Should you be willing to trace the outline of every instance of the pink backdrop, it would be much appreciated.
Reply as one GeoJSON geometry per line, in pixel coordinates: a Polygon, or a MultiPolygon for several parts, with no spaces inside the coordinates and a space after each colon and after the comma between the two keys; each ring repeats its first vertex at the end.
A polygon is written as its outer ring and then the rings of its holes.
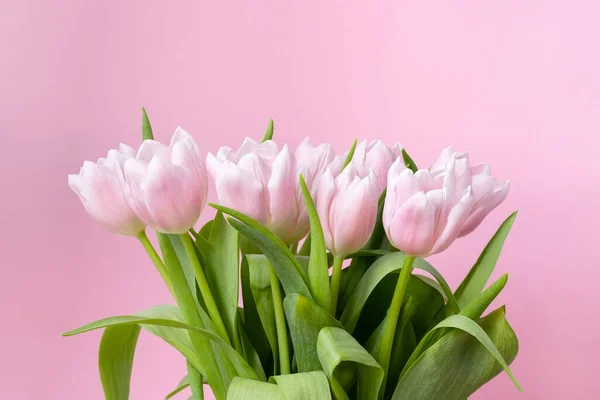
{"type": "MultiPolygon", "coordinates": [[[[147,107],[159,139],[167,140],[177,124],[192,132],[206,153],[224,145],[238,145],[247,134],[259,138],[271,116],[276,120],[276,139],[296,144],[305,135],[331,142],[342,152],[355,137],[400,141],[423,166],[446,144],[471,151],[474,161],[490,161],[498,177],[512,179],[511,195],[473,234],[433,260],[455,288],[497,226],[514,209],[521,210],[494,276],[509,272],[509,283],[500,299],[508,306],[508,317],[520,337],[521,351],[512,368],[525,390],[518,394],[504,373],[472,398],[477,399],[600,399],[596,368],[599,353],[598,292],[600,170],[596,148],[600,143],[600,75],[598,3],[593,1],[412,2],[280,1],[163,2],[39,1],[2,1],[0,7],[0,124],[1,172],[0,245],[2,253],[0,398],[10,399],[102,399],[96,360],[100,331],[73,338],[60,338],[61,332],[102,317],[132,312],[171,300],[137,241],[107,233],[91,221],[67,185],[67,173],[76,172],[84,159],[95,159],[120,141],[136,144],[140,138],[140,106],[147,107]]],[[[131,399],[161,399],[178,381],[185,369],[182,359],[163,342],[142,333],[134,368],[131,399]]]]}

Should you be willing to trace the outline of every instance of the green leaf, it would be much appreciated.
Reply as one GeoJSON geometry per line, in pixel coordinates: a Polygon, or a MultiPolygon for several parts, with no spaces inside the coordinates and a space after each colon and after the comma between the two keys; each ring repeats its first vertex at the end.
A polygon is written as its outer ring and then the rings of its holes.
{"type": "Polygon", "coordinates": [[[321,308],[312,301],[298,294],[290,294],[284,298],[284,308],[294,349],[297,366],[299,372],[308,372],[322,369],[316,350],[318,335],[321,329],[328,326],[332,327],[343,328],[343,326],[326,311],[321,308]]]}
{"type": "Polygon", "coordinates": [[[237,324],[238,334],[240,338],[241,346],[241,350],[245,358],[253,369],[260,380],[266,381],[266,376],[259,356],[248,336],[246,332],[246,329],[242,318],[243,314],[243,309],[238,308],[238,322],[237,324]]]}
{"type": "Polygon", "coordinates": [[[392,399],[402,399],[421,400],[442,398],[446,400],[463,400],[503,370],[506,370],[519,392],[521,388],[510,372],[507,365],[513,361],[518,351],[518,342],[514,332],[506,320],[504,306],[484,318],[477,323],[463,316],[454,315],[443,321],[436,329],[443,326],[456,328],[442,338],[427,350],[409,369],[404,371],[392,399]]]}
{"type": "Polygon", "coordinates": [[[384,373],[382,369],[372,356],[347,332],[343,329],[331,327],[325,327],[319,332],[317,342],[317,354],[325,373],[330,379],[335,376],[336,368],[343,363],[351,363],[356,364],[357,372],[357,398],[368,400],[376,400],[383,377],[384,373]]]}
{"type": "Polygon", "coordinates": [[[214,220],[210,220],[204,224],[198,232],[198,235],[204,238],[204,239],[209,240],[210,235],[212,228],[214,220]]]}
{"type": "Polygon", "coordinates": [[[278,365],[279,359],[277,339],[276,320],[271,287],[270,274],[270,264],[267,258],[263,255],[245,255],[249,269],[249,278],[250,286],[261,323],[270,345],[274,360],[276,371],[278,365]]]}
{"type": "MultiPolygon", "coordinates": [[[[238,375],[250,379],[258,379],[257,375],[242,356],[238,353],[217,334],[208,330],[190,325],[183,322],[179,319],[171,319],[141,316],[137,315],[130,315],[128,316],[119,316],[111,317],[99,320],[63,334],[63,336],[71,336],[97,329],[115,326],[132,325],[140,325],[145,328],[147,325],[181,329],[197,333],[216,344],[223,350],[235,367],[238,375]]],[[[152,315],[161,314],[162,309],[168,306],[163,306],[160,308],[156,307],[146,311],[143,313],[152,315]]],[[[205,376],[204,370],[193,363],[201,372],[205,376]]],[[[172,307],[169,311],[173,314],[177,308],[172,307]]]]}
{"type": "Polygon", "coordinates": [[[190,384],[188,376],[186,374],[180,381],[175,389],[168,394],[165,398],[165,400],[169,400],[170,399],[190,386],[190,384]]]}
{"type": "Polygon", "coordinates": [[[189,384],[191,388],[192,393],[191,400],[204,400],[203,383],[203,377],[188,360],[186,363],[188,375],[187,376],[189,384]]]}
{"type": "MultiPolygon", "coordinates": [[[[351,334],[354,330],[357,322],[364,305],[370,295],[382,279],[392,272],[400,270],[405,256],[403,253],[395,252],[386,255],[380,258],[368,268],[351,296],[339,320],[351,334]]],[[[423,270],[431,274],[436,279],[443,289],[446,294],[453,309],[459,311],[455,298],[447,283],[438,271],[430,264],[423,259],[417,258],[414,263],[413,268],[423,270]]]]}
{"type": "Polygon", "coordinates": [[[325,310],[330,310],[331,306],[331,295],[329,281],[327,254],[323,232],[319,217],[312,198],[304,179],[300,174],[300,183],[310,221],[310,227],[311,245],[309,262],[308,267],[308,276],[310,287],[315,303],[325,310]]]}
{"type": "Polygon", "coordinates": [[[342,168],[342,170],[351,162],[357,145],[357,139],[355,139],[347,155],[343,165],[342,168]]]}
{"type": "Polygon", "coordinates": [[[517,214],[515,210],[503,223],[486,246],[467,276],[459,286],[455,294],[457,300],[460,308],[467,304],[482,291],[493,271],[498,260],[505,240],[513,224],[517,214]]]}
{"type": "Polygon", "coordinates": [[[115,326],[106,328],[102,336],[99,352],[99,369],[101,381],[106,400],[128,400],[130,389],[130,381],[135,350],[140,330],[140,326],[115,326]]]}
{"type": "Polygon", "coordinates": [[[326,400],[331,399],[329,387],[325,374],[321,371],[314,372],[274,376],[270,378],[269,383],[254,381],[246,379],[236,378],[231,383],[227,396],[227,400],[254,400],[258,399],[263,400],[326,400]]]}
{"type": "Polygon", "coordinates": [[[265,141],[272,140],[274,132],[274,124],[273,119],[270,119],[267,129],[263,137],[262,142],[264,143],[265,141]]]}
{"type": "Polygon", "coordinates": [[[270,344],[263,327],[260,318],[254,299],[251,287],[249,267],[247,257],[242,257],[240,273],[242,288],[244,324],[246,331],[252,333],[249,338],[253,346],[260,357],[261,363],[268,373],[270,371],[268,367],[271,354],[270,344]]]}
{"type": "Polygon", "coordinates": [[[232,226],[260,248],[263,253],[268,258],[276,272],[287,294],[298,293],[308,298],[313,299],[308,286],[308,279],[302,268],[295,257],[286,245],[271,232],[266,228],[251,218],[234,210],[219,205],[209,204],[214,208],[237,219],[228,220],[232,226]]]}
{"type": "Polygon", "coordinates": [[[307,236],[298,252],[299,257],[300,256],[308,256],[310,255],[311,243],[311,239],[310,235],[308,236],[307,236]]]}
{"type": "Polygon", "coordinates": [[[142,107],[142,139],[145,140],[150,140],[154,139],[151,125],[146,111],[144,107],[142,107]]]}
{"type": "Polygon", "coordinates": [[[206,256],[205,272],[214,298],[228,334],[233,343],[237,342],[237,333],[235,325],[237,311],[239,287],[239,261],[238,232],[230,226],[221,212],[217,212],[212,227],[209,238],[212,250],[206,256]]]}
{"type": "Polygon", "coordinates": [[[407,168],[408,168],[415,173],[418,171],[418,166],[417,168],[416,164],[405,150],[406,149],[402,149],[402,154],[403,160],[407,168]]]}

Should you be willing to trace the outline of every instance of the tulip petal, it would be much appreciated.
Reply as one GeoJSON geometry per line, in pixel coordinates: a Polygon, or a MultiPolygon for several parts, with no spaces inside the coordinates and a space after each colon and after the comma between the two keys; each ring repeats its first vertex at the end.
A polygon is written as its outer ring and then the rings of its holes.
{"type": "Polygon", "coordinates": [[[458,236],[462,227],[470,212],[473,204],[473,193],[471,188],[469,187],[458,203],[453,206],[445,220],[444,229],[439,235],[433,248],[431,254],[439,253],[449,247],[450,245],[458,236]]]}
{"type": "Polygon", "coordinates": [[[136,159],[147,162],[148,163],[156,156],[166,161],[170,160],[169,159],[169,149],[162,144],[154,140],[146,140],[142,142],[142,143],[137,153],[136,159]]]}
{"type": "Polygon", "coordinates": [[[406,201],[395,213],[392,220],[386,227],[386,233],[391,243],[397,248],[408,254],[418,256],[427,256],[434,244],[434,228],[435,210],[423,192],[418,192],[406,201]]]}
{"type": "Polygon", "coordinates": [[[318,185],[316,207],[322,227],[326,245],[327,248],[331,249],[333,245],[332,228],[330,221],[330,212],[334,194],[335,194],[335,184],[332,171],[328,168],[323,175],[318,185]]]}
{"type": "Polygon", "coordinates": [[[299,200],[297,197],[297,189],[299,180],[295,160],[286,144],[278,155],[273,164],[272,174],[268,182],[270,217],[271,215],[271,230],[285,243],[290,245],[295,238],[299,212],[298,208],[299,204],[299,200]]]}
{"type": "Polygon", "coordinates": [[[506,181],[496,187],[495,191],[488,197],[486,202],[478,204],[476,209],[474,209],[465,221],[460,232],[459,237],[465,236],[470,233],[478,227],[486,216],[501,203],[505,200],[508,194],[510,185],[510,181],[506,181]]]}

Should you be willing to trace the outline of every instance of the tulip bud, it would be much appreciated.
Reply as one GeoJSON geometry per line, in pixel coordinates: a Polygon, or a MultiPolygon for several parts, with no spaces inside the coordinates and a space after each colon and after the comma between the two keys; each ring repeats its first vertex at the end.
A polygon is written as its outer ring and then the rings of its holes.
{"type": "Polygon", "coordinates": [[[374,172],[370,170],[365,177],[361,178],[358,169],[351,162],[335,179],[330,168],[325,172],[319,183],[317,194],[317,209],[323,230],[326,246],[335,256],[343,256],[360,250],[368,241],[375,225],[377,213],[379,193],[377,187],[377,179],[374,172]]]}
{"type": "Polygon", "coordinates": [[[390,167],[395,160],[401,156],[402,146],[398,143],[391,147],[379,140],[368,143],[365,139],[357,145],[351,161],[361,176],[366,176],[369,170],[373,170],[377,180],[376,190],[380,195],[386,186],[387,174],[390,167]]]}
{"type": "Polygon", "coordinates": [[[153,140],[145,140],[139,148],[136,158],[127,160],[124,164],[124,171],[122,184],[125,196],[130,206],[141,220],[158,231],[165,233],[180,234],[187,232],[197,221],[206,202],[207,190],[207,177],[205,167],[197,147],[191,135],[180,128],[177,128],[168,147],[153,140]]]}
{"type": "Polygon", "coordinates": [[[79,174],[70,174],[67,181],[72,190],[77,193],[88,213],[100,224],[109,231],[123,235],[136,236],[145,229],[144,223],[138,219],[127,203],[122,191],[119,178],[121,174],[121,168],[127,159],[135,157],[135,150],[127,145],[121,144],[118,150],[114,149],[110,150],[106,158],[100,158],[96,163],[85,161],[79,174]]]}
{"type": "Polygon", "coordinates": [[[393,245],[409,255],[425,257],[445,250],[458,236],[466,222],[473,205],[473,192],[469,183],[469,172],[453,154],[443,171],[420,170],[415,173],[405,167],[401,159],[396,160],[390,169],[388,175],[387,192],[383,214],[383,225],[389,240],[393,245]]]}

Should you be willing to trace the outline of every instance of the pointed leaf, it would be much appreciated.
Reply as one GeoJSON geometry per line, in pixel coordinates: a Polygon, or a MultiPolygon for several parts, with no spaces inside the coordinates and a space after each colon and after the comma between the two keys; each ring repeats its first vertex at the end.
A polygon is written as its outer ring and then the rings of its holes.
{"type": "Polygon", "coordinates": [[[130,381],[135,350],[140,330],[140,326],[133,326],[115,326],[106,328],[102,336],[99,352],[99,369],[102,385],[106,399],[111,400],[129,400],[130,381]]]}
{"type": "Polygon", "coordinates": [[[415,173],[419,170],[415,163],[406,151],[405,149],[402,149],[402,156],[406,167],[415,173]]]}
{"type": "Polygon", "coordinates": [[[168,400],[172,398],[176,395],[190,386],[190,383],[187,375],[181,379],[176,388],[169,393],[165,398],[165,400],[168,400]]]}
{"type": "Polygon", "coordinates": [[[376,400],[384,374],[383,370],[375,360],[349,333],[342,329],[331,327],[325,327],[319,333],[317,343],[317,349],[318,357],[327,376],[331,378],[335,376],[336,368],[343,363],[351,363],[356,364],[357,372],[357,398],[368,400],[376,400]]]}
{"type": "Polygon", "coordinates": [[[150,140],[154,139],[151,125],[146,111],[144,107],[142,107],[142,139],[145,140],[150,140]]]}
{"type": "Polygon", "coordinates": [[[197,370],[188,360],[186,363],[188,373],[187,377],[192,393],[190,399],[195,400],[204,400],[203,382],[203,378],[201,374],[197,370]]]}
{"type": "Polygon", "coordinates": [[[303,177],[300,175],[300,183],[310,221],[310,227],[311,245],[309,262],[308,267],[308,276],[311,293],[312,293],[315,303],[325,310],[330,310],[331,304],[331,296],[330,291],[327,255],[322,227],[312,198],[303,177]]]}
{"type": "Polygon", "coordinates": [[[267,129],[263,137],[262,142],[264,143],[265,141],[272,140],[274,132],[274,124],[273,119],[270,119],[267,129]]]}
{"type": "Polygon", "coordinates": [[[351,162],[356,149],[357,143],[357,139],[355,139],[347,155],[342,167],[342,170],[351,162]]]}

